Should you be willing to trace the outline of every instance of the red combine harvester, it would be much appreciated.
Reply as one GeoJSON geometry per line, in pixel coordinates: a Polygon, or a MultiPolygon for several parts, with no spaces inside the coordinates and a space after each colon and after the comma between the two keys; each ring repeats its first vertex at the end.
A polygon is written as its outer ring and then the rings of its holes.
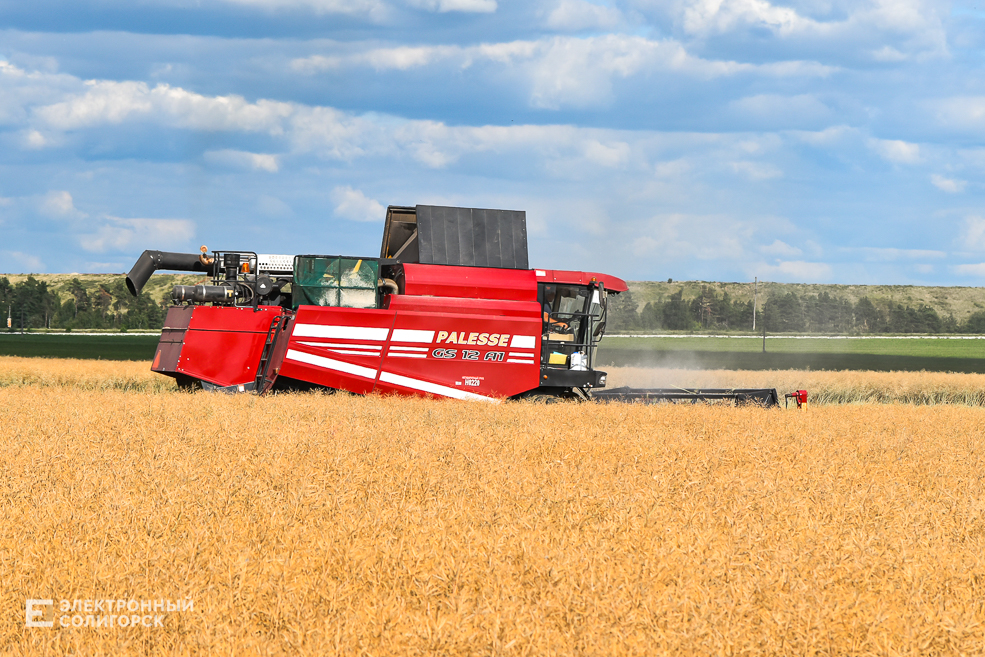
{"type": "Polygon", "coordinates": [[[605,274],[528,268],[525,212],[418,205],[414,207],[388,207],[380,257],[309,255],[268,255],[244,251],[203,251],[200,255],[145,251],[127,276],[128,289],[136,296],[155,270],[189,271],[212,275],[208,285],[176,286],[151,370],[174,377],[180,386],[234,392],[326,388],[361,394],[373,392],[489,401],[525,397],[667,400],[724,399],[778,406],[776,390],[604,390],[606,373],[595,369],[598,345],[605,330],[607,295],[628,290],[625,281],[605,274]]]}

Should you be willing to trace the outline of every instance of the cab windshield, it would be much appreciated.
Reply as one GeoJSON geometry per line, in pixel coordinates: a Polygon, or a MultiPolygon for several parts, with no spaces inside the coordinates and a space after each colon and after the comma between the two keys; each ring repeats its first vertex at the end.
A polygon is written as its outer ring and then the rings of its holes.
{"type": "Polygon", "coordinates": [[[543,341],[545,358],[544,363],[550,362],[548,357],[553,353],[556,361],[558,354],[570,355],[575,352],[581,352],[592,361],[595,345],[601,337],[604,326],[604,290],[596,286],[580,285],[542,284],[539,290],[539,297],[542,307],[544,337],[543,341]]]}

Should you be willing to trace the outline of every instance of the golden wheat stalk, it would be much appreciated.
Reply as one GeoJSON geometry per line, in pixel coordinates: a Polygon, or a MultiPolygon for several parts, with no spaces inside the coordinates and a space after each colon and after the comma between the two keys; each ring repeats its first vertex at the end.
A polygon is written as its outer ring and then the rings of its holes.
{"type": "Polygon", "coordinates": [[[22,383],[0,387],[0,582],[0,606],[8,612],[0,628],[0,649],[11,654],[640,654],[979,654],[985,644],[985,453],[982,446],[985,410],[960,406],[862,405],[813,407],[806,413],[718,407],[515,403],[495,407],[451,401],[290,393],[264,398],[100,387],[87,367],[56,383],[22,383]],[[191,599],[193,611],[168,613],[160,628],[100,628],[63,626],[59,611],[53,628],[24,627],[27,600],[191,599]]]}

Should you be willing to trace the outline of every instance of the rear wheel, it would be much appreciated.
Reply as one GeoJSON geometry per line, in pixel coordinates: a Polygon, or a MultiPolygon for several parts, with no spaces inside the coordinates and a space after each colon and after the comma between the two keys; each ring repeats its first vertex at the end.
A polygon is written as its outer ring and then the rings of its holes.
{"type": "Polygon", "coordinates": [[[537,393],[524,396],[521,400],[541,404],[552,404],[561,401],[561,397],[554,395],[537,393]]]}

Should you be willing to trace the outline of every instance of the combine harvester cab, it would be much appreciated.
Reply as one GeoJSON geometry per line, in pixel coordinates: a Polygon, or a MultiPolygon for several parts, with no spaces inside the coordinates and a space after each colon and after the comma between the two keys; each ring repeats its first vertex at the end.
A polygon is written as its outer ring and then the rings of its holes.
{"type": "MultiPolygon", "coordinates": [[[[136,295],[156,269],[211,273],[208,284],[175,287],[152,370],[175,378],[180,386],[236,392],[323,388],[366,394],[424,395],[482,401],[533,396],[588,399],[606,383],[606,373],[595,369],[598,345],[605,332],[607,295],[628,290],[623,280],[599,273],[529,269],[524,212],[430,206],[388,207],[380,257],[353,257],[329,255],[267,255],[244,251],[220,251],[195,255],[145,251],[126,278],[129,290],[136,295]]],[[[657,401],[657,397],[635,395],[636,400],[657,401]]]]}

